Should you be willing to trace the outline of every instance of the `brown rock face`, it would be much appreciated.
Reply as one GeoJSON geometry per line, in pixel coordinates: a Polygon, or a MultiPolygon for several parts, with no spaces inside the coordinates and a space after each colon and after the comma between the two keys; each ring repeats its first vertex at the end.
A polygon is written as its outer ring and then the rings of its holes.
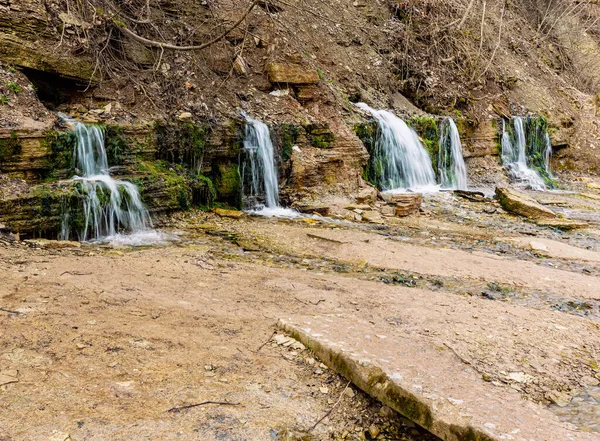
{"type": "Polygon", "coordinates": [[[534,219],[552,219],[558,217],[556,213],[538,203],[527,195],[509,188],[498,187],[496,190],[496,196],[503,208],[507,211],[511,213],[534,219]]]}
{"type": "Polygon", "coordinates": [[[465,149],[463,153],[465,158],[480,157],[485,156],[498,155],[498,149],[496,143],[496,139],[498,135],[498,130],[493,120],[483,122],[477,126],[469,140],[465,145],[465,149]]]}
{"type": "MultiPolygon", "coordinates": [[[[66,45],[58,48],[57,41],[60,36],[49,25],[49,17],[43,0],[24,0],[12,3],[19,7],[11,7],[0,14],[0,59],[5,62],[17,66],[24,67],[55,74],[65,78],[84,81],[93,80],[94,70],[94,62],[88,58],[72,56],[66,45]]],[[[65,26],[76,28],[83,28],[89,25],[74,19],[65,13],[61,18],[65,26]]]]}
{"type": "Polygon", "coordinates": [[[278,63],[269,63],[266,68],[269,80],[272,83],[285,83],[295,85],[317,84],[319,81],[319,77],[316,71],[296,64],[278,63]]]}
{"type": "Polygon", "coordinates": [[[296,93],[296,97],[299,102],[304,103],[311,101],[315,101],[321,99],[322,93],[318,87],[313,85],[305,86],[299,87],[296,93]]]}

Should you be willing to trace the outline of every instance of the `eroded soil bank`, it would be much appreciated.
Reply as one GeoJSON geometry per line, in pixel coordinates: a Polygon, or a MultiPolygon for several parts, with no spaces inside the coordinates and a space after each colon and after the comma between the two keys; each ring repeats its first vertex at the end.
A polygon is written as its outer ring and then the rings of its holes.
{"type": "MultiPolygon", "coordinates": [[[[337,315],[365,323],[443,354],[457,366],[471,369],[486,387],[529,400],[536,406],[564,407],[572,396],[594,396],[600,361],[598,225],[594,222],[595,201],[572,194],[541,194],[550,208],[577,213],[591,221],[588,229],[564,232],[533,224],[504,213],[494,202],[475,203],[445,193],[424,198],[422,214],[406,218],[390,218],[380,225],[318,218],[287,220],[246,217],[235,219],[199,212],[186,212],[168,220],[169,232],[178,237],[161,247],[134,248],[73,244],[0,241],[0,395],[0,440],[42,440],[69,435],[72,440],[139,439],[197,439],[252,440],[290,439],[290,432],[309,435],[316,439],[395,439],[430,440],[434,437],[357,390],[333,372],[304,347],[271,342],[278,320],[291,316],[337,315]],[[230,404],[207,404],[176,412],[170,408],[209,401],[230,404]],[[312,426],[334,406],[333,412],[311,430],[312,426]]],[[[586,413],[561,407],[560,416],[573,433],[597,430],[593,410],[586,413]]],[[[441,375],[440,382],[456,381],[441,375]]]]}

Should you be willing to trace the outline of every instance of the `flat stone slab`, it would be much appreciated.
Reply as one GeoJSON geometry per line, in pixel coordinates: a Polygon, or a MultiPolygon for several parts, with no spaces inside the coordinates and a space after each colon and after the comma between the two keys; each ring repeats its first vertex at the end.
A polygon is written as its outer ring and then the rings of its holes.
{"type": "Polygon", "coordinates": [[[593,262],[600,262],[600,252],[590,250],[577,247],[561,242],[544,238],[536,238],[518,237],[516,238],[502,238],[499,240],[505,240],[515,243],[524,248],[538,252],[543,255],[550,257],[569,260],[579,260],[593,262]]]}
{"type": "Polygon", "coordinates": [[[502,207],[507,211],[511,213],[534,219],[553,219],[558,217],[558,215],[548,208],[542,205],[526,194],[517,191],[511,188],[501,187],[496,187],[496,197],[499,201],[502,207]]]}
{"type": "Polygon", "coordinates": [[[398,333],[391,334],[390,330],[352,316],[340,314],[329,314],[317,316],[295,316],[280,320],[277,325],[313,351],[326,364],[369,394],[446,441],[493,441],[497,440],[532,441],[600,440],[600,435],[578,431],[574,426],[562,422],[549,410],[532,402],[523,400],[521,394],[507,386],[488,382],[450,347],[436,347],[425,338],[398,333]]]}

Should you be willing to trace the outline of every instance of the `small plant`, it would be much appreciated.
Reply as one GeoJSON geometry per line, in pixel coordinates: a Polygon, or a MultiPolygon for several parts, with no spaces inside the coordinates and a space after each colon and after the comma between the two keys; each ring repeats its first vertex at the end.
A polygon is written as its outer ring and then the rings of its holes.
{"type": "Polygon", "coordinates": [[[502,286],[493,282],[488,282],[487,285],[488,289],[489,289],[494,292],[498,293],[502,293],[506,294],[512,292],[511,288],[506,286],[502,286]]]}
{"type": "Polygon", "coordinates": [[[5,95],[0,95],[0,104],[5,105],[9,103],[9,97],[5,95]]]}
{"type": "Polygon", "coordinates": [[[14,81],[10,81],[6,83],[6,87],[12,92],[15,94],[17,94],[21,92],[23,90],[21,86],[14,81]]]}

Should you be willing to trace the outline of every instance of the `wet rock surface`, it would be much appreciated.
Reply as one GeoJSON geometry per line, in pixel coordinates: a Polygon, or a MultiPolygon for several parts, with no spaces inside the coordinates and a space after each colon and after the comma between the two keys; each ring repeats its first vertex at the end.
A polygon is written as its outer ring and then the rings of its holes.
{"type": "Polygon", "coordinates": [[[496,190],[496,195],[501,205],[506,211],[520,215],[532,219],[553,219],[558,216],[551,210],[538,203],[527,195],[506,187],[498,187],[496,190]]]}

